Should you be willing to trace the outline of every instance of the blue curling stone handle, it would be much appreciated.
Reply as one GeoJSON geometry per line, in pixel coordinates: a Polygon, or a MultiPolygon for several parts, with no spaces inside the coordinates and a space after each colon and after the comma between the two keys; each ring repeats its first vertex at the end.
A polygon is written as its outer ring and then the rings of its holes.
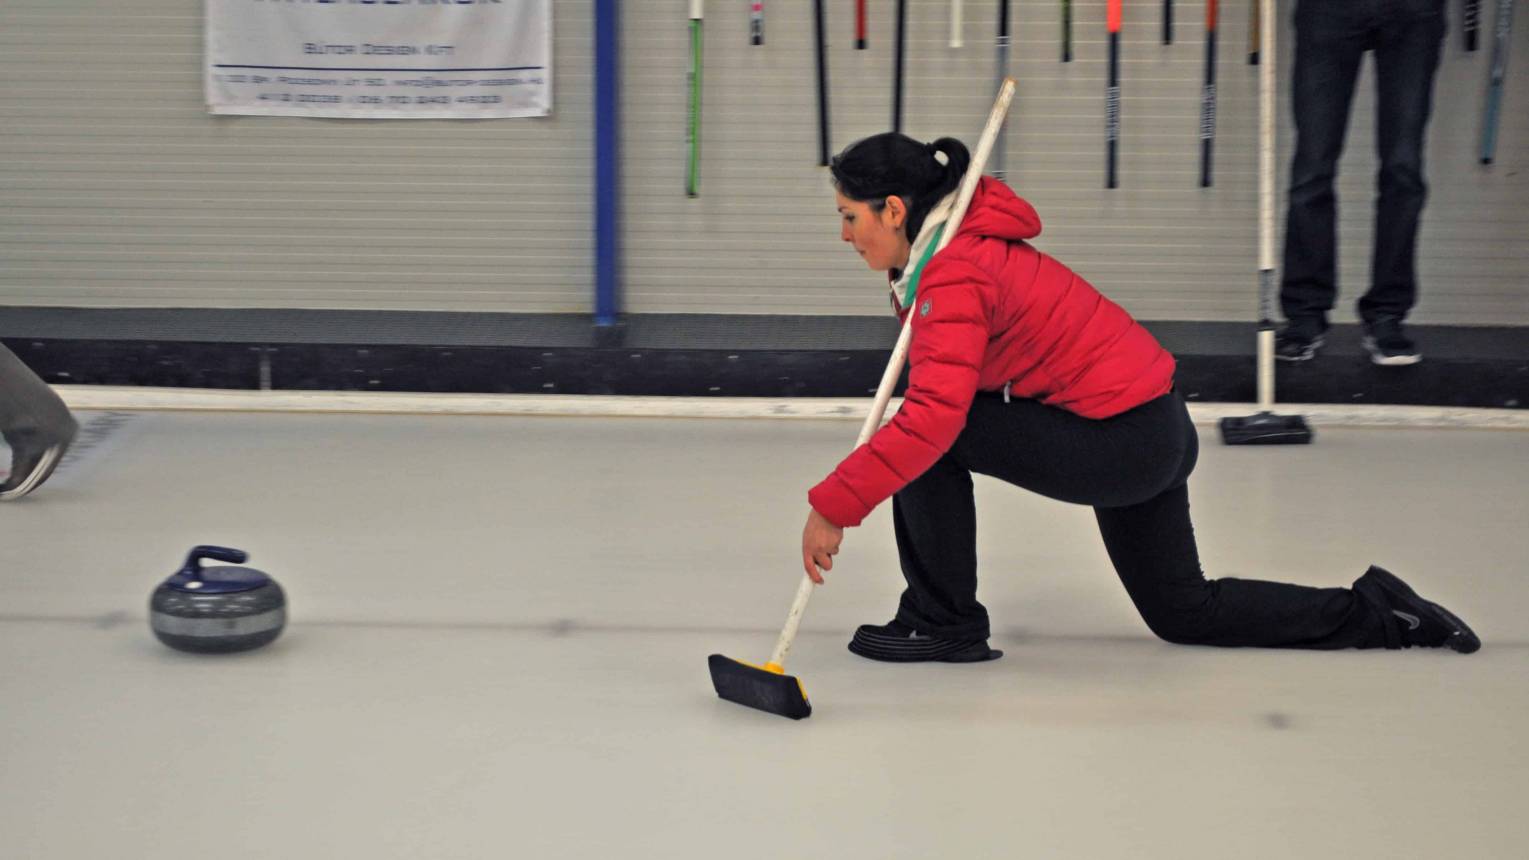
{"type": "Polygon", "coordinates": [[[171,588],[187,593],[220,594],[244,592],[264,587],[272,582],[271,578],[259,570],[241,567],[203,567],[202,562],[207,559],[240,564],[248,560],[248,554],[241,550],[217,546],[199,545],[191,550],[183,566],[164,583],[171,588]]]}

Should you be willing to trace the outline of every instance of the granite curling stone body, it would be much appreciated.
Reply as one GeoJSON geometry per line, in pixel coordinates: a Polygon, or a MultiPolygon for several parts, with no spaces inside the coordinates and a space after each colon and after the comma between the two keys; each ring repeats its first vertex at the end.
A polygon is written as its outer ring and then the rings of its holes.
{"type": "Polygon", "coordinates": [[[241,550],[212,546],[197,546],[191,551],[184,566],[155,589],[150,598],[150,625],[157,639],[177,650],[201,653],[226,653],[252,650],[278,639],[286,624],[286,596],[279,583],[261,571],[243,567],[201,567],[204,559],[243,564],[249,556],[241,550]]]}

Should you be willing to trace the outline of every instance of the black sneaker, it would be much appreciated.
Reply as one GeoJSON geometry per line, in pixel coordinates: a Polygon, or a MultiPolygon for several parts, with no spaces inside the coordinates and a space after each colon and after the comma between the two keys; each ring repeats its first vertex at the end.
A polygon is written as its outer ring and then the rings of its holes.
{"type": "Polygon", "coordinates": [[[1276,335],[1275,356],[1278,360],[1290,362],[1308,361],[1314,357],[1318,349],[1325,345],[1324,335],[1320,331],[1314,332],[1307,328],[1292,324],[1287,326],[1276,335]]]}
{"type": "Polygon", "coordinates": [[[1400,321],[1384,320],[1365,325],[1365,332],[1362,342],[1364,347],[1369,353],[1374,364],[1382,366],[1407,366],[1419,363],[1422,357],[1415,345],[1404,333],[1400,321]]]}
{"type": "Polygon", "coordinates": [[[1444,647],[1465,654],[1473,653],[1481,648],[1480,640],[1467,624],[1438,604],[1423,599],[1397,576],[1377,566],[1372,566],[1354,584],[1354,589],[1389,614],[1387,637],[1388,647],[1400,648],[1421,647],[1444,647]]]}
{"type": "Polygon", "coordinates": [[[986,640],[959,640],[919,634],[910,627],[894,619],[886,625],[862,625],[856,631],[848,647],[851,652],[866,658],[886,662],[936,662],[959,663],[979,662],[998,659],[1004,652],[988,648],[986,640]]]}
{"type": "Polygon", "coordinates": [[[12,461],[10,474],[0,486],[0,501],[10,501],[18,499],[33,491],[49,478],[62,460],[74,438],[77,426],[71,421],[66,437],[60,441],[44,444],[35,444],[24,438],[7,437],[7,441],[11,446],[12,461]]]}

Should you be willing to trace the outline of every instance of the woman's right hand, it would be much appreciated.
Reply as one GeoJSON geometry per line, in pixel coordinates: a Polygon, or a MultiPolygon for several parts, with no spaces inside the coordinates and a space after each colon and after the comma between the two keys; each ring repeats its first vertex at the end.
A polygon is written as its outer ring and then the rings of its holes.
{"type": "Polygon", "coordinates": [[[833,558],[839,551],[843,536],[843,529],[830,521],[813,508],[809,513],[802,537],[802,553],[806,575],[815,583],[819,585],[823,584],[824,580],[819,570],[828,571],[832,569],[833,558]]]}

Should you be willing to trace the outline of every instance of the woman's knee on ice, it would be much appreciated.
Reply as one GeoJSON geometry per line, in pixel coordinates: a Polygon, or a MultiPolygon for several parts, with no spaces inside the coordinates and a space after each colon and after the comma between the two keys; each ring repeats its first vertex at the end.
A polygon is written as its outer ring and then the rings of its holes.
{"type": "Polygon", "coordinates": [[[1193,645],[1205,643],[1214,637],[1216,627],[1214,605],[1211,598],[1199,603],[1190,605],[1175,605],[1163,602],[1138,603],[1138,609],[1143,619],[1151,631],[1162,640],[1175,644],[1193,645]]]}

